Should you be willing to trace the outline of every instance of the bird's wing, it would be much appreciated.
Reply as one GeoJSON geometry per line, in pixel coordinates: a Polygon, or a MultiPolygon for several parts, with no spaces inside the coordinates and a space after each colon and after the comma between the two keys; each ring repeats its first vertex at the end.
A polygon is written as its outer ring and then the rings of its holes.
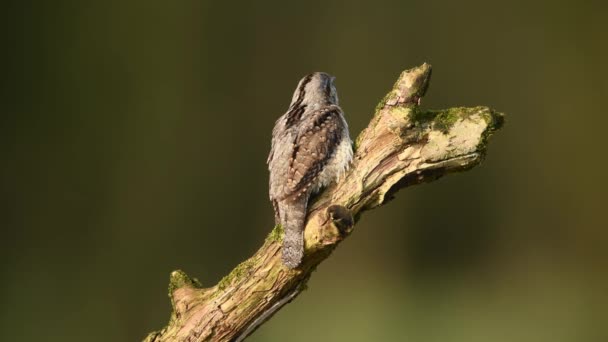
{"type": "Polygon", "coordinates": [[[309,191],[313,182],[322,170],[333,154],[340,141],[345,124],[342,118],[341,109],[337,106],[329,106],[313,112],[302,125],[299,129],[295,141],[287,172],[287,192],[286,196],[299,196],[309,191]]]}

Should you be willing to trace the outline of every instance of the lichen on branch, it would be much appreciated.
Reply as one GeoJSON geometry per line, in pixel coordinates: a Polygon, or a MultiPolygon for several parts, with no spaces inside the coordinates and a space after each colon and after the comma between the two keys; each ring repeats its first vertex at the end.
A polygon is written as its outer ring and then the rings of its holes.
{"type": "Polygon", "coordinates": [[[171,276],[169,292],[173,309],[168,325],[163,329],[148,335],[144,342],[187,341],[241,341],[301,292],[315,268],[330,255],[334,248],[351,233],[362,212],[378,207],[391,199],[399,189],[424,182],[432,181],[449,173],[467,170],[479,164],[485,156],[488,140],[493,133],[502,127],[503,115],[487,107],[459,107],[442,110],[423,110],[418,107],[430,84],[431,66],[426,64],[403,72],[391,90],[378,105],[370,123],[356,139],[353,164],[347,174],[313,199],[309,207],[305,232],[305,257],[299,269],[290,270],[281,263],[281,249],[282,229],[279,224],[269,233],[262,246],[253,256],[237,266],[215,286],[204,289],[198,280],[189,277],[181,271],[174,271],[171,276]]]}

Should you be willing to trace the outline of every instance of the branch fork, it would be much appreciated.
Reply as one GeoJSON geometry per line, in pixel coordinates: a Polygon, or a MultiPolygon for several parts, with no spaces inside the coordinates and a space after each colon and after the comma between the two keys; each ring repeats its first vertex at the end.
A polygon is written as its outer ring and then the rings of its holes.
{"type": "Polygon", "coordinates": [[[214,287],[204,288],[198,280],[191,278],[181,271],[171,272],[169,294],[173,308],[168,326],[148,335],[144,342],[187,341],[193,342],[210,341],[242,341],[283,306],[295,298],[304,288],[314,269],[329,256],[335,247],[350,234],[362,212],[378,207],[393,198],[398,189],[424,182],[428,182],[450,173],[464,171],[478,165],[484,158],[489,137],[503,125],[503,115],[487,107],[453,108],[445,110],[425,111],[420,109],[420,103],[429,86],[432,67],[426,63],[402,73],[391,90],[379,104],[369,125],[356,140],[353,164],[345,176],[313,199],[310,204],[305,232],[305,257],[301,266],[292,271],[281,263],[281,248],[282,230],[279,225],[273,229],[260,249],[251,257],[236,267],[214,287]]]}

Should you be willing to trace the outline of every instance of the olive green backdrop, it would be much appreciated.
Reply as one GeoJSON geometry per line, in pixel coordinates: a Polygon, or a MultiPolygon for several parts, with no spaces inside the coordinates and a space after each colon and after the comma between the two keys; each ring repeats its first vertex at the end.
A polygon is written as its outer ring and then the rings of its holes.
{"type": "Polygon", "coordinates": [[[250,341],[569,341],[608,341],[608,226],[606,222],[606,96],[608,92],[608,7],[601,1],[241,1],[148,1],[23,1],[3,4],[2,109],[0,121],[1,192],[0,341],[138,341],[167,322],[170,307],[166,291],[170,271],[180,267],[209,287],[258,248],[274,223],[268,198],[266,160],[273,122],[285,111],[299,78],[313,70],[333,73],[353,137],[368,123],[374,107],[402,70],[429,61],[435,70],[424,108],[488,105],[508,114],[506,127],[493,140],[485,163],[471,171],[400,192],[394,202],[364,215],[352,236],[315,272],[308,290],[254,334],[250,341]]]}

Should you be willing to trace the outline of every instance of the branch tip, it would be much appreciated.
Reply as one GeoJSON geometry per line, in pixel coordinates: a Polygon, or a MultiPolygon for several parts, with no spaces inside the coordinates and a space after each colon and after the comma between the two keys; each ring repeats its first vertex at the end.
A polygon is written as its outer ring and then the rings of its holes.
{"type": "Polygon", "coordinates": [[[393,106],[400,105],[418,107],[422,97],[425,95],[430,83],[430,79],[432,74],[432,67],[430,64],[424,63],[422,65],[403,71],[389,94],[389,98],[386,101],[386,105],[393,106]]]}

